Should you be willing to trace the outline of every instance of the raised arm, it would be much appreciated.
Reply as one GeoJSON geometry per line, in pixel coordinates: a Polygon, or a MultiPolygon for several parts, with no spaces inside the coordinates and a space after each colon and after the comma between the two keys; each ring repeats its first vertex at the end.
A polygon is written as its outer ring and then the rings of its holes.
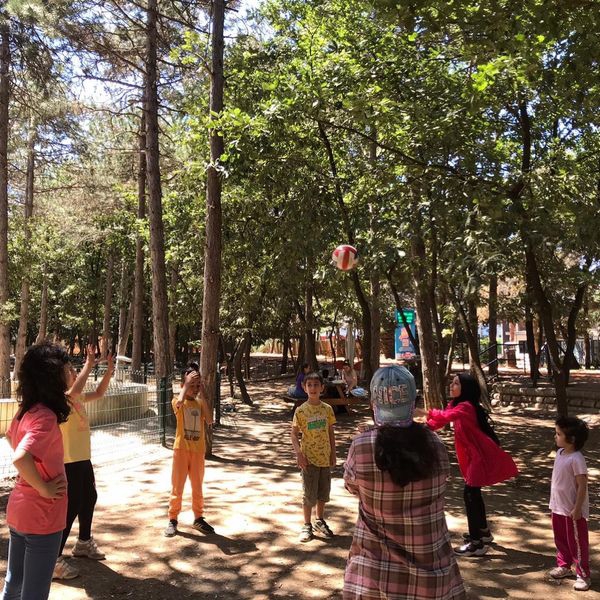
{"type": "Polygon", "coordinates": [[[95,348],[93,344],[87,344],[87,351],[86,360],[82,368],[71,387],[67,392],[68,397],[74,400],[79,399],[82,393],[90,373],[95,363],[95,348]]]}
{"type": "Polygon", "coordinates": [[[427,425],[430,429],[435,430],[439,429],[449,423],[453,422],[466,416],[468,409],[467,403],[463,402],[455,406],[450,406],[442,410],[438,409],[430,409],[427,414],[427,425]]]}
{"type": "Polygon", "coordinates": [[[95,391],[86,393],[83,398],[84,402],[95,400],[102,398],[105,394],[108,388],[111,379],[114,372],[114,358],[110,351],[107,355],[107,369],[103,377],[100,382],[95,391]]]}

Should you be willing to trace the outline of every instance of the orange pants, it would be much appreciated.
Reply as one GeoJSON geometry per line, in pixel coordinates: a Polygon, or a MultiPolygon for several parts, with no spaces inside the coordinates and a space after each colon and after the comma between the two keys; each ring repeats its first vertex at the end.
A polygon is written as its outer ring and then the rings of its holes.
{"type": "Polygon", "coordinates": [[[175,449],[173,454],[172,473],[172,488],[169,503],[168,518],[176,520],[182,508],[182,499],[185,483],[189,475],[192,490],[192,507],[195,519],[203,515],[204,498],[202,489],[205,466],[205,457],[203,452],[191,452],[181,449],[175,449]]]}

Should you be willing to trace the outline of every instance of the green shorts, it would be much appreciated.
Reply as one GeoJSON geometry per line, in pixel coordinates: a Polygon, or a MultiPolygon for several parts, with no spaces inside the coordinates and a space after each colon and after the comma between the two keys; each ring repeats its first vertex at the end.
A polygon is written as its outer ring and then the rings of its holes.
{"type": "Polygon", "coordinates": [[[329,502],[330,498],[331,480],[331,470],[329,466],[325,467],[319,467],[309,464],[306,470],[302,470],[303,494],[303,505],[312,507],[316,505],[317,501],[325,502],[329,502]]]}

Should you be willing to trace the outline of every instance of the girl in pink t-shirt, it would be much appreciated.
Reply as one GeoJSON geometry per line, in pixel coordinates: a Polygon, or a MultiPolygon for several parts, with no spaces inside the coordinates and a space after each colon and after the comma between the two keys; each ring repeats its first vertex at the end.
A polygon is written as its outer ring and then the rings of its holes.
{"type": "Polygon", "coordinates": [[[587,521],[589,517],[589,504],[586,461],[581,451],[588,437],[588,428],[585,422],[575,417],[559,417],[555,423],[555,440],[558,448],[552,474],[551,493],[549,506],[552,512],[552,524],[557,553],[557,566],[549,572],[554,579],[561,579],[572,575],[571,566],[575,565],[577,578],[573,588],[577,591],[587,591],[591,584],[589,565],[589,538],[587,521]]]}
{"type": "Polygon", "coordinates": [[[7,432],[6,436],[14,452],[13,462],[18,472],[17,482],[9,498],[6,517],[10,532],[7,572],[2,600],[44,600],[48,598],[53,572],[66,520],[67,502],[62,440],[59,424],[67,419],[70,409],[66,396],[70,367],[68,355],[60,346],[45,342],[31,347],[24,356],[18,375],[19,383],[20,407],[7,432]]]}

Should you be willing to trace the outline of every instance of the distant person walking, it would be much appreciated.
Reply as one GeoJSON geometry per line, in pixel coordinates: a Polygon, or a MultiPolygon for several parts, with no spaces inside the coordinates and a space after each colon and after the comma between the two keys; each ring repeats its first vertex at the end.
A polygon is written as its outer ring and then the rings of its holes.
{"type": "Polygon", "coordinates": [[[465,592],[461,576],[451,545],[444,512],[446,483],[450,470],[446,448],[437,435],[424,426],[413,421],[416,388],[413,376],[402,366],[381,367],[374,375],[371,384],[371,399],[376,427],[359,434],[352,442],[345,465],[344,479],[347,490],[359,497],[358,519],[345,571],[343,594],[344,600],[382,599],[391,600],[465,600],[465,592]]]}

